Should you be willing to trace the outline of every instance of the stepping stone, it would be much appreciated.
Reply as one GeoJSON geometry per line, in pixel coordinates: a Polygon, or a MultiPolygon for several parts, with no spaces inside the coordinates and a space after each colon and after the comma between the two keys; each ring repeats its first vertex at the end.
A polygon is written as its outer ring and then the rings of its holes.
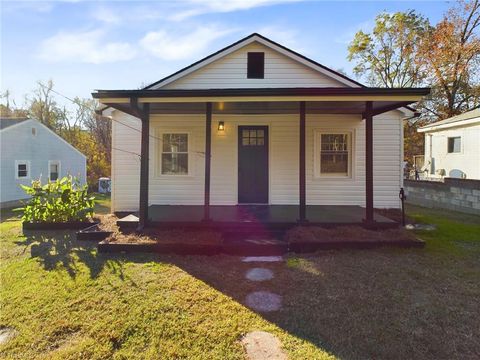
{"type": "Polygon", "coordinates": [[[419,230],[432,231],[437,229],[438,228],[434,225],[428,224],[408,224],[404,227],[408,230],[419,230]]]}
{"type": "Polygon", "coordinates": [[[267,332],[261,331],[255,331],[247,334],[242,338],[241,342],[246,352],[246,356],[248,360],[286,360],[287,358],[286,354],[282,351],[280,342],[278,338],[271,334],[267,332]]]}
{"type": "Polygon", "coordinates": [[[17,333],[15,329],[6,327],[2,328],[0,328],[0,345],[4,344],[12,338],[16,336],[17,333]]]}
{"type": "Polygon", "coordinates": [[[272,279],[274,276],[272,271],[268,269],[262,268],[254,268],[249,270],[248,270],[245,277],[249,280],[254,281],[264,281],[272,279]]]}
{"type": "Polygon", "coordinates": [[[283,257],[281,256],[253,256],[249,257],[244,257],[242,260],[242,262],[278,262],[283,261],[283,257]]]}
{"type": "Polygon", "coordinates": [[[276,294],[266,291],[259,291],[248,294],[245,301],[247,306],[252,309],[256,311],[263,312],[270,312],[279,310],[281,307],[282,298],[280,295],[276,294]]]}

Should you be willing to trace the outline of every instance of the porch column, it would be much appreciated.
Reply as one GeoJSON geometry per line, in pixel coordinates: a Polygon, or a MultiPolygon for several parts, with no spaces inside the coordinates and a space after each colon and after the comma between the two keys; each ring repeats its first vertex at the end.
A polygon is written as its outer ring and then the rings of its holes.
{"type": "Polygon", "coordinates": [[[373,105],[371,101],[366,101],[366,108],[364,116],[365,118],[365,127],[366,135],[365,139],[366,143],[366,156],[365,160],[366,172],[366,207],[365,218],[364,220],[366,224],[373,224],[374,220],[373,179],[373,105]]]}
{"type": "Polygon", "coordinates": [[[304,100],[299,103],[300,112],[299,121],[299,183],[299,217],[298,222],[302,223],[306,222],[306,178],[306,148],[305,134],[306,132],[305,128],[306,116],[306,104],[304,100]]]}
{"type": "Polygon", "coordinates": [[[149,172],[149,143],[150,131],[149,127],[150,119],[150,105],[146,102],[140,112],[140,117],[142,125],[141,132],[141,153],[140,176],[140,189],[139,220],[139,230],[142,230],[148,223],[148,200],[149,172]]]}
{"type": "Polygon", "coordinates": [[[207,101],[206,106],[206,111],[205,134],[205,172],[204,205],[204,221],[210,221],[210,185],[211,163],[211,133],[212,111],[212,103],[207,101]]]}

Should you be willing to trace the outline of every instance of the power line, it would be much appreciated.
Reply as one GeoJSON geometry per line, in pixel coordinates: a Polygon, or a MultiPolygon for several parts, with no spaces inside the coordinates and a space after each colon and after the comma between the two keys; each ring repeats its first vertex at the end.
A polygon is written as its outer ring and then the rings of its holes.
{"type": "MultiPolygon", "coordinates": [[[[58,95],[81,107],[83,107],[95,113],[97,111],[93,108],[77,101],[57,91],[52,88],[50,88],[40,82],[37,83],[44,88],[49,90],[58,95]]],[[[115,122],[140,133],[142,131],[134,127],[124,123],[112,117],[108,117],[115,122]]],[[[125,150],[120,149],[112,147],[112,149],[129,153],[136,155],[140,157],[141,157],[141,155],[136,153],[125,150]]],[[[157,140],[158,141],[163,142],[163,139],[160,138],[153,135],[149,134],[149,138],[150,137],[157,140]]],[[[193,151],[193,152],[203,156],[206,154],[203,152],[197,151],[193,151]]]]}

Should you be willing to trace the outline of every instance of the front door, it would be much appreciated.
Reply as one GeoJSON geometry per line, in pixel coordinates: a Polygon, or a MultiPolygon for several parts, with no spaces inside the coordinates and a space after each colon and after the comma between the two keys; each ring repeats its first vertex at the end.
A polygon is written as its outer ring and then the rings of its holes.
{"type": "Polygon", "coordinates": [[[268,126],[238,126],[238,203],[251,203],[268,204],[268,126]]]}

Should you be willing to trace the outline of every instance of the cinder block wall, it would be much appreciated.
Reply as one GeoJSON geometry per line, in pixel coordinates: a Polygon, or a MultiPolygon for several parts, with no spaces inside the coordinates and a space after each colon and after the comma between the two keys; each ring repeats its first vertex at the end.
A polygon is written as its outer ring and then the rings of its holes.
{"type": "Polygon", "coordinates": [[[480,180],[445,178],[444,182],[404,180],[404,187],[406,192],[407,198],[406,202],[417,205],[433,208],[447,209],[466,213],[480,215],[480,180]]]}

